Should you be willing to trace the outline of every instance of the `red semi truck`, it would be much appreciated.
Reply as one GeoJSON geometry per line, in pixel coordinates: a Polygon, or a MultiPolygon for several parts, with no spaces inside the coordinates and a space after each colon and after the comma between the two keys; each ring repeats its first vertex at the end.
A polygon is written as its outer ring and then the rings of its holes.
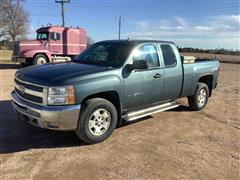
{"type": "Polygon", "coordinates": [[[84,50],[86,49],[87,45],[87,35],[85,29],[75,28],[70,28],[58,26],[50,26],[46,27],[42,27],[36,30],[37,34],[36,40],[31,40],[21,41],[14,43],[12,61],[16,62],[20,62],[23,66],[35,64],[44,64],[50,62],[67,61],[74,57],[78,55],[84,50]]]}

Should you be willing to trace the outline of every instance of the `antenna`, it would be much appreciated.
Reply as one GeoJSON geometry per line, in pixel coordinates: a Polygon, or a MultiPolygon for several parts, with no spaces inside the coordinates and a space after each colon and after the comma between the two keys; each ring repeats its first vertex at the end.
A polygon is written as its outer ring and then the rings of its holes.
{"type": "Polygon", "coordinates": [[[61,7],[62,11],[61,9],[62,23],[63,28],[65,26],[64,13],[64,4],[66,3],[70,3],[70,0],[55,0],[55,3],[60,3],[61,5],[61,7]]]}

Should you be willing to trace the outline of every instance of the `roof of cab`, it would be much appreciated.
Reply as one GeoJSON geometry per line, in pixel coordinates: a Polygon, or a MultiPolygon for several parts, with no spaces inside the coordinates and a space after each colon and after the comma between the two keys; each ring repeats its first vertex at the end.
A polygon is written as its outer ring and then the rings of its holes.
{"type": "Polygon", "coordinates": [[[61,31],[71,29],[81,30],[86,31],[84,29],[80,28],[69,27],[57,26],[48,26],[44,27],[40,27],[40,28],[36,30],[36,32],[40,32],[49,31],[49,32],[59,30],[57,31],[61,31]]]}
{"type": "Polygon", "coordinates": [[[109,43],[107,42],[112,43],[125,43],[129,44],[127,43],[133,44],[148,43],[164,43],[171,44],[175,44],[174,42],[170,41],[154,40],[150,40],[142,39],[144,40],[140,39],[129,39],[125,40],[109,40],[101,41],[98,43],[102,42],[100,43],[109,43]]]}

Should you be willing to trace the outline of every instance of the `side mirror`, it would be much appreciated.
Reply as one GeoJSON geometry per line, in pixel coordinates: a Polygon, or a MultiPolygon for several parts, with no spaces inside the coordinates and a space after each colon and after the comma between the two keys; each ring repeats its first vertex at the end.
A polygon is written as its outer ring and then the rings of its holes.
{"type": "Polygon", "coordinates": [[[133,66],[132,64],[133,69],[147,69],[148,67],[147,62],[144,60],[135,60],[137,61],[133,61],[133,66]]]}

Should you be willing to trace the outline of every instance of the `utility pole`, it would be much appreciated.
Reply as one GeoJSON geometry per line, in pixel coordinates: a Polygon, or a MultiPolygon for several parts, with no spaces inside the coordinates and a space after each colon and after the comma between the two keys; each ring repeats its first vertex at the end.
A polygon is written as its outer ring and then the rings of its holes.
{"type": "Polygon", "coordinates": [[[119,27],[118,38],[120,41],[121,37],[121,29],[122,19],[120,15],[119,17],[119,23],[118,21],[119,27]]]}
{"type": "Polygon", "coordinates": [[[61,5],[61,9],[62,23],[63,28],[65,25],[64,12],[64,4],[66,3],[70,3],[70,0],[55,0],[55,3],[60,3],[61,5]]]}

